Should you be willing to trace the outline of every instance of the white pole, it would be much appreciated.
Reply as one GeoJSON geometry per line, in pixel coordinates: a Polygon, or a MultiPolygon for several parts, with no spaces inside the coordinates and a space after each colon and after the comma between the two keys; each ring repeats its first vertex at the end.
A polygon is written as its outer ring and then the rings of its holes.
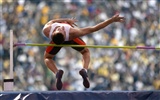
{"type": "Polygon", "coordinates": [[[10,78],[13,79],[13,30],[10,30],[10,78]]]}
{"type": "Polygon", "coordinates": [[[13,89],[13,81],[14,83],[13,76],[13,30],[10,30],[10,70],[9,68],[10,72],[9,74],[10,78],[11,79],[4,79],[4,90],[7,91],[12,91],[13,89]]]}

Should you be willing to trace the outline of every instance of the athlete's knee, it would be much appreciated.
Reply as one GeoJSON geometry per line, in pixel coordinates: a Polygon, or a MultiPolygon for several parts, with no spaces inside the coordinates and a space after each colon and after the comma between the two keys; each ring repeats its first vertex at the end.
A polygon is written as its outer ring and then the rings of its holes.
{"type": "Polygon", "coordinates": [[[46,51],[44,54],[44,61],[47,62],[48,62],[48,61],[53,59],[54,55],[48,54],[46,51]]]}
{"type": "Polygon", "coordinates": [[[82,50],[81,53],[82,54],[86,54],[90,55],[90,52],[88,48],[86,48],[82,50]]]}

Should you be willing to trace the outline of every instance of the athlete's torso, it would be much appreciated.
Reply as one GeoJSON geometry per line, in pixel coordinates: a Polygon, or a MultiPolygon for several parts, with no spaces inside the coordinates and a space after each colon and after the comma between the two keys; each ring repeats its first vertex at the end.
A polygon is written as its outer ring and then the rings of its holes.
{"type": "Polygon", "coordinates": [[[63,25],[66,36],[65,41],[68,41],[69,39],[69,34],[70,28],[71,26],[69,24],[65,23],[56,23],[58,22],[54,23],[50,25],[46,24],[43,29],[44,34],[43,32],[43,34],[50,39],[51,39],[51,36],[54,30],[58,27],[62,27],[63,25]],[[44,32],[44,31],[47,27],[47,31],[44,32]]]}

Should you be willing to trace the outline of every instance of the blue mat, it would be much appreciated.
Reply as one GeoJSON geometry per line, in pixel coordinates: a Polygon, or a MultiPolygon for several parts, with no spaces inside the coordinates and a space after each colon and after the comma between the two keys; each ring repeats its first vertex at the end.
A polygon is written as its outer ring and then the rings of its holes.
{"type": "Polygon", "coordinates": [[[82,92],[76,91],[38,91],[33,92],[27,91],[23,92],[0,92],[0,100],[160,100],[160,91],[80,91],[82,92]]]}

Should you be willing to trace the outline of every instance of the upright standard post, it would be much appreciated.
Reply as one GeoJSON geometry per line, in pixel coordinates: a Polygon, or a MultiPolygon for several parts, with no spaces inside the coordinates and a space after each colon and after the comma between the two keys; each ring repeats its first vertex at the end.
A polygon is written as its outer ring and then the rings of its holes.
{"type": "Polygon", "coordinates": [[[4,79],[4,91],[12,91],[13,89],[14,80],[13,77],[13,30],[10,30],[10,67],[9,71],[10,69],[9,73],[10,71],[9,76],[11,78],[7,79],[4,79]]]}

